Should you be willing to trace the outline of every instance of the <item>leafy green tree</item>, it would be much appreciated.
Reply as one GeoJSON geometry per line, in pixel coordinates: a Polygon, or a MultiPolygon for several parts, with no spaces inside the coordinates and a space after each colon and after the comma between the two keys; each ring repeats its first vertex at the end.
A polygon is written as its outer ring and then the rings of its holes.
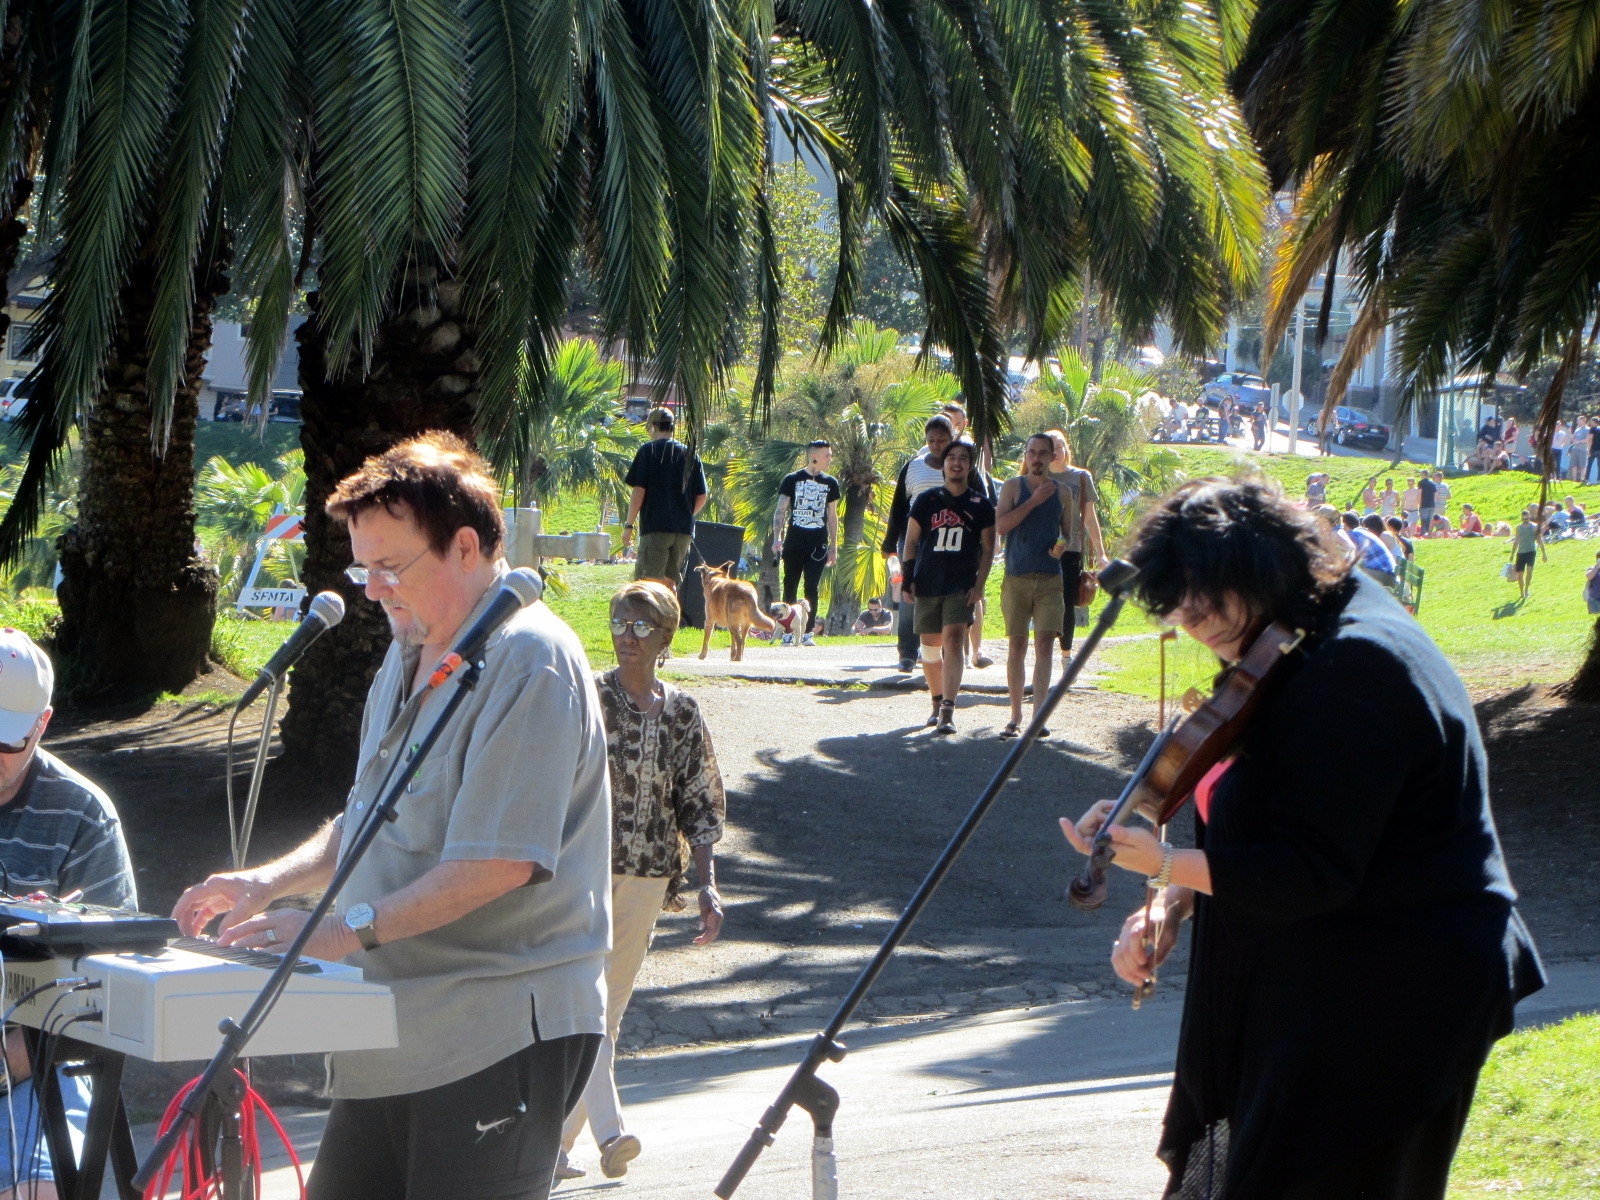
{"type": "MultiPolygon", "coordinates": [[[[1259,172],[1224,89],[1218,22],[1201,6],[956,0],[683,6],[652,0],[416,0],[386,7],[366,0],[97,0],[18,0],[34,86],[13,88],[5,112],[44,95],[51,124],[12,121],[43,146],[42,225],[60,227],[28,472],[7,528],[23,530],[76,414],[95,412],[76,541],[65,545],[70,638],[125,683],[152,661],[175,674],[194,666],[215,583],[192,555],[192,408],[196,370],[227,263],[251,302],[253,386],[263,391],[309,265],[317,271],[300,336],[307,481],[309,586],[338,586],[348,549],[321,507],[334,483],[370,453],[423,428],[447,428],[476,438],[503,467],[513,455],[517,385],[525,369],[541,395],[560,341],[571,262],[581,256],[597,286],[596,325],[684,403],[692,432],[703,422],[736,350],[736,316],[749,300],[759,310],[754,411],[765,411],[781,356],[784,290],[773,220],[772,126],[833,172],[839,245],[819,345],[831,350],[854,312],[866,237],[875,219],[917,275],[926,305],[925,343],[947,348],[980,438],[1004,426],[1004,345],[1016,327],[1040,350],[1057,341],[1086,270],[1114,290],[1119,321],[1140,328],[1165,312],[1186,342],[1206,341],[1248,272],[1261,198],[1259,172]],[[129,596],[153,642],[127,638],[129,596]]],[[[375,609],[359,604],[298,670],[285,742],[305,759],[347,765],[365,678],[388,638],[375,609]]],[[[0,181],[19,178],[24,138],[0,149],[0,181]]]]}
{"type": "MultiPolygon", "coordinates": [[[[1281,336],[1307,288],[1325,278],[1323,325],[1327,324],[1334,267],[1353,275],[1362,307],[1329,382],[1326,405],[1336,405],[1356,365],[1388,327],[1404,405],[1459,372],[1495,377],[1502,367],[1524,376],[1552,353],[1562,361],[1545,394],[1539,429],[1552,429],[1600,303],[1600,182],[1593,116],[1600,94],[1600,56],[1585,6],[1438,0],[1425,6],[1348,0],[1309,7],[1287,0],[1261,0],[1234,81],[1275,182],[1296,186],[1296,208],[1276,273],[1267,340],[1281,336]]],[[[1589,654],[1574,683],[1574,694],[1600,700],[1600,627],[1598,622],[1589,654]]]]}

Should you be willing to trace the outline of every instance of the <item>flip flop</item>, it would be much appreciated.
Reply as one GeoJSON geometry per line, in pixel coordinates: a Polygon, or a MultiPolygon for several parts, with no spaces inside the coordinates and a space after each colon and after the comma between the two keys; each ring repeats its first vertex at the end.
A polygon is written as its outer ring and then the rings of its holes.
{"type": "Polygon", "coordinates": [[[1015,722],[1008,722],[1000,732],[998,736],[1002,739],[1014,739],[1020,736],[1020,730],[1019,723],[1015,722]]]}

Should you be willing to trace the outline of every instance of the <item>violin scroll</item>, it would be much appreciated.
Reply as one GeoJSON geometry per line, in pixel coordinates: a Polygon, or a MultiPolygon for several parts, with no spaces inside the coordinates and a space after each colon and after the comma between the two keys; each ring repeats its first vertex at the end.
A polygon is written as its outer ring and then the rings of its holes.
{"type": "Polygon", "coordinates": [[[1105,903],[1109,892],[1106,868],[1097,849],[1090,859],[1083,876],[1072,879],[1068,886],[1066,897],[1073,906],[1083,911],[1095,911],[1105,903]]]}

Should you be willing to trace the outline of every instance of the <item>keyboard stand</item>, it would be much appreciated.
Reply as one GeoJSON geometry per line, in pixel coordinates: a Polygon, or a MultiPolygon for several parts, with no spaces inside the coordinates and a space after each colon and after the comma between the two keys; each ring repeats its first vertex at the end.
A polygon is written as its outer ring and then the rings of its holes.
{"type": "MultiPolygon", "coordinates": [[[[74,1158],[57,1072],[35,1077],[37,1097],[59,1195],[65,1200],[98,1200],[109,1160],[120,1200],[141,1200],[132,1180],[139,1164],[121,1091],[125,1057],[121,1053],[62,1038],[72,1059],[83,1058],[84,1066],[69,1069],[90,1082],[91,1096],[81,1160],[74,1158]]],[[[39,1060],[39,1031],[27,1029],[27,1042],[35,1063],[39,1060]]]]}

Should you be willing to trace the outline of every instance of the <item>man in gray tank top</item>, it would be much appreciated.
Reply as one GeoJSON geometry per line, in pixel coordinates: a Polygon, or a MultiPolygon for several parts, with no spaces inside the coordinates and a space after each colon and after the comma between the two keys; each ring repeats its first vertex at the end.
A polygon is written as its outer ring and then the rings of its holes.
{"type": "Polygon", "coordinates": [[[1025,662],[1031,625],[1034,643],[1033,701],[1036,711],[1049,687],[1054,645],[1063,632],[1067,615],[1063,590],[1061,557],[1074,531],[1075,506],[1066,488],[1051,477],[1049,470],[1055,447],[1048,434],[1033,434],[1025,444],[1022,475],[1003,484],[997,509],[996,530],[1005,537],[1005,574],[1000,597],[1008,641],[1007,677],[1011,719],[999,734],[1003,738],[1017,737],[1021,728],[1025,662]]]}

